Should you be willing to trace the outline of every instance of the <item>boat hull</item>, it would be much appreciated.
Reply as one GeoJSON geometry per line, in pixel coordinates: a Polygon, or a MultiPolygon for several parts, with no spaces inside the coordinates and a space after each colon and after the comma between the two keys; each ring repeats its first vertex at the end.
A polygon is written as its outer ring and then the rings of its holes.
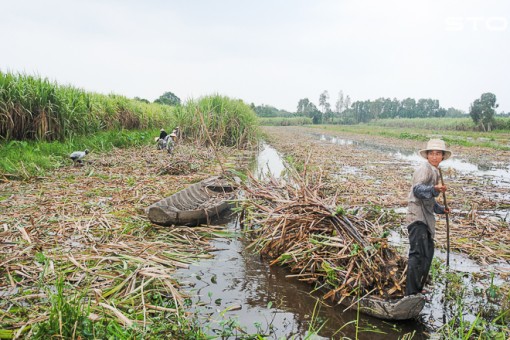
{"type": "Polygon", "coordinates": [[[215,176],[194,184],[186,188],[149,206],[147,213],[150,220],[156,224],[166,226],[174,225],[195,226],[204,223],[208,223],[212,219],[220,216],[226,209],[230,207],[230,202],[234,197],[237,188],[219,177],[215,176]]]}
{"type": "Polygon", "coordinates": [[[381,319],[388,320],[406,320],[415,318],[419,316],[425,304],[425,297],[421,294],[415,294],[417,295],[405,296],[400,299],[390,300],[386,300],[375,297],[365,297],[361,299],[351,298],[346,298],[340,303],[348,308],[352,308],[358,310],[362,313],[381,319]]]}

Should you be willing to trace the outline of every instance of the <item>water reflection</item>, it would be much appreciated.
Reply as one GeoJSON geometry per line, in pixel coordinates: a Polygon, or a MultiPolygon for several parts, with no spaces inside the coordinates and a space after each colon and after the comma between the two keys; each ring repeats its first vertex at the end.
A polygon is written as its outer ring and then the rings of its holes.
{"type": "MultiPolygon", "coordinates": [[[[493,164],[485,162],[478,164],[471,163],[454,157],[447,160],[441,163],[441,167],[445,168],[451,168],[463,174],[469,174],[475,176],[489,178],[497,185],[510,188],[510,164],[493,164]]],[[[341,145],[354,145],[362,149],[367,149],[387,152],[388,154],[397,158],[409,161],[415,166],[424,160],[415,152],[410,152],[396,146],[395,147],[385,146],[367,141],[357,141],[321,134],[314,133],[313,136],[319,140],[341,145]]]]}
{"type": "MultiPolygon", "coordinates": [[[[194,310],[202,317],[204,322],[215,321],[209,331],[210,335],[217,335],[226,318],[236,318],[248,333],[265,333],[268,339],[292,338],[303,339],[312,328],[310,323],[315,322],[315,329],[324,324],[318,335],[312,339],[328,339],[345,337],[364,339],[377,339],[398,338],[408,333],[415,332],[415,339],[427,339],[424,323],[415,319],[403,322],[387,322],[363,315],[359,316],[359,328],[357,333],[353,323],[358,317],[355,311],[345,311],[343,306],[328,306],[319,302],[322,293],[310,294],[311,286],[292,277],[287,277],[289,273],[286,268],[272,267],[264,260],[247,248],[249,241],[242,237],[241,233],[234,239],[215,239],[212,244],[221,251],[214,252],[216,257],[193,264],[187,269],[178,270],[178,280],[187,285],[193,299],[194,310]]],[[[263,144],[253,172],[259,177],[269,173],[276,177],[280,176],[285,169],[283,162],[276,150],[267,144],[263,144]]],[[[226,226],[231,230],[236,231],[235,215],[226,226]]]]}
{"type": "Polygon", "coordinates": [[[260,149],[258,156],[256,160],[256,167],[254,172],[255,178],[260,179],[268,175],[269,174],[276,178],[279,178],[285,170],[285,167],[283,163],[282,159],[276,150],[265,143],[262,143],[260,149]]]}
{"type": "MultiPolygon", "coordinates": [[[[284,268],[270,267],[266,261],[247,249],[248,243],[246,239],[240,237],[231,240],[219,239],[213,241],[213,245],[220,250],[213,259],[203,260],[178,273],[180,281],[186,281],[194,298],[195,311],[202,315],[204,321],[216,320],[215,327],[211,327],[211,335],[217,334],[213,328],[220,329],[220,323],[229,317],[237,319],[241,325],[245,326],[248,333],[265,333],[268,339],[292,338],[301,339],[310,331],[310,323],[315,320],[316,328],[324,322],[323,329],[312,339],[326,339],[346,337],[355,338],[356,331],[352,322],[357,319],[356,311],[345,311],[343,306],[330,306],[316,303],[322,294],[309,294],[311,286],[294,278],[286,276],[290,273],[284,268]],[[225,311],[233,307],[237,310],[225,311]]],[[[391,323],[362,315],[360,321],[359,339],[378,339],[397,338],[407,333],[416,332],[414,339],[426,339],[425,327],[421,322],[413,320],[391,323]]],[[[235,230],[235,223],[231,222],[228,227],[235,230]]]]}
{"type": "MultiPolygon", "coordinates": [[[[414,332],[414,339],[429,339],[429,331],[425,325],[437,327],[441,326],[444,313],[442,300],[445,287],[438,282],[431,302],[426,305],[419,320],[411,320],[403,322],[387,322],[363,315],[359,316],[359,327],[357,334],[354,324],[358,317],[354,311],[344,311],[343,306],[329,306],[317,303],[322,293],[309,294],[311,286],[294,278],[289,278],[287,269],[278,267],[269,267],[268,263],[248,249],[249,242],[240,234],[236,238],[228,239],[224,238],[213,240],[213,244],[219,251],[215,252],[215,257],[192,264],[188,269],[178,270],[179,281],[186,283],[193,297],[194,310],[203,318],[204,323],[210,325],[209,335],[218,336],[218,332],[223,329],[227,318],[235,318],[249,334],[260,333],[266,334],[267,339],[289,338],[302,339],[311,329],[310,325],[313,319],[317,329],[319,325],[324,324],[318,335],[312,339],[339,339],[343,337],[363,339],[395,339],[414,332]]],[[[263,143],[253,172],[259,177],[269,174],[279,177],[285,169],[282,159],[275,149],[263,143]]],[[[473,284],[473,276],[480,272],[487,272],[499,266],[482,268],[461,254],[451,254],[450,270],[465,272],[466,287],[470,286],[480,288],[481,283],[473,284]]],[[[391,234],[390,241],[404,253],[407,253],[407,238],[396,231],[391,234]]],[[[475,297],[472,292],[466,292],[466,306],[480,304],[480,297],[475,297]]],[[[235,216],[231,216],[226,228],[235,231],[239,229],[235,222],[235,216]]],[[[437,257],[444,259],[445,254],[437,250],[437,257]]],[[[500,279],[496,276],[494,283],[498,284],[500,279]]],[[[468,320],[473,315],[466,315],[468,320]]]]}

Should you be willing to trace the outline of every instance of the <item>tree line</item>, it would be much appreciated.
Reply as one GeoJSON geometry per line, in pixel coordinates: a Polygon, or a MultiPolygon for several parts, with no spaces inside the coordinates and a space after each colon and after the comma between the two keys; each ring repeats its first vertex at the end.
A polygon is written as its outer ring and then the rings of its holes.
{"type": "MultiPolygon", "coordinates": [[[[255,106],[252,102],[250,107],[260,118],[279,117],[289,118],[301,116],[311,118],[314,124],[352,124],[367,123],[373,120],[399,118],[429,118],[452,117],[466,117],[466,112],[453,108],[446,109],[441,107],[438,99],[422,98],[417,100],[413,98],[407,98],[402,100],[387,98],[379,98],[375,100],[352,101],[349,95],[344,95],[343,91],[339,91],[334,107],[330,103],[329,93],[326,89],[320,94],[318,107],[307,98],[300,99],[295,113],[281,110],[269,105],[255,106]]],[[[483,94],[471,104],[469,114],[476,126],[483,131],[491,131],[495,126],[495,110],[498,106],[496,96],[492,93],[488,92],[483,94]]],[[[153,102],[169,105],[181,105],[181,100],[171,92],[166,92],[153,102]]],[[[148,102],[144,99],[134,98],[138,100],[148,102]]]]}
{"type": "MultiPolygon", "coordinates": [[[[402,100],[387,98],[379,98],[375,100],[352,101],[349,95],[344,96],[344,91],[340,91],[334,107],[330,104],[328,90],[320,94],[318,106],[307,98],[300,99],[297,105],[296,112],[292,113],[266,105],[258,106],[251,104],[252,109],[261,117],[290,117],[303,116],[311,118],[314,124],[352,124],[367,123],[373,120],[399,118],[429,118],[452,117],[468,117],[466,112],[453,108],[444,109],[437,99],[425,98],[418,99],[408,98],[402,100]]],[[[469,114],[476,126],[483,131],[489,131],[495,127],[495,110],[498,106],[495,95],[489,92],[483,94],[471,104],[469,114]]]]}

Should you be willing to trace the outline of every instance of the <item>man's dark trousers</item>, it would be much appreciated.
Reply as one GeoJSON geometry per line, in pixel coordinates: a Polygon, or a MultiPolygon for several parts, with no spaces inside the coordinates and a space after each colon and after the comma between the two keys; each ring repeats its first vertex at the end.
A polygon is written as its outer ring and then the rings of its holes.
{"type": "Polygon", "coordinates": [[[421,292],[427,279],[434,253],[434,240],[433,240],[426,224],[420,221],[416,221],[407,226],[408,230],[410,246],[409,253],[406,289],[406,295],[413,295],[421,292]]]}

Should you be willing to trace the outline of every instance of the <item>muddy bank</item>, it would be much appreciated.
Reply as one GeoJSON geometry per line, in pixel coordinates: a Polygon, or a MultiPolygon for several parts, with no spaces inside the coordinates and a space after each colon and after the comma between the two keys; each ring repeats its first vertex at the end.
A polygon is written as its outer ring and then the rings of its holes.
{"type": "MultiPolygon", "coordinates": [[[[307,163],[309,167],[323,172],[326,194],[337,195],[337,204],[347,207],[374,205],[388,209],[400,211],[407,206],[407,197],[414,166],[410,160],[398,159],[391,153],[383,151],[385,147],[399,147],[414,153],[425,145],[420,142],[352,134],[342,135],[316,129],[296,127],[264,127],[271,144],[286,157],[290,156],[295,164],[307,163]],[[381,145],[380,149],[359,148],[356,143],[337,144],[316,138],[317,132],[351,140],[372,142],[381,145]]],[[[506,190],[493,182],[471,176],[464,176],[452,169],[444,169],[444,179],[449,188],[447,199],[453,212],[450,216],[451,251],[463,253],[481,264],[494,264],[503,263],[500,271],[502,275],[509,275],[507,265],[510,260],[510,225],[494,211],[507,208],[510,204],[502,192],[506,190]]],[[[484,162],[497,163],[510,158],[510,152],[496,152],[482,148],[452,147],[455,157],[469,159],[476,156],[484,162]]],[[[444,248],[446,243],[446,228],[444,219],[439,219],[436,228],[437,247],[444,248]]],[[[403,224],[404,214],[400,213],[392,222],[399,229],[403,224]]]]}
{"type": "MultiPolygon", "coordinates": [[[[168,336],[185,328],[172,328],[171,324],[178,324],[178,318],[185,315],[182,310],[185,298],[180,292],[179,283],[172,277],[175,271],[188,265],[199,258],[212,257],[209,253],[213,248],[207,236],[223,227],[167,228],[154,225],[148,221],[145,210],[149,205],[193,183],[213,175],[219,175],[222,169],[212,157],[211,149],[182,144],[176,147],[172,155],[149,146],[129,149],[116,149],[104,154],[89,154],[83,166],[65,166],[43,178],[34,178],[28,181],[7,181],[0,184],[0,309],[3,313],[0,328],[22,333],[31,331],[33,325],[50,320],[51,304],[57,294],[65,296],[69,307],[58,312],[77,312],[82,308],[89,308],[82,312],[93,321],[96,333],[106,324],[118,323],[124,326],[138,325],[133,334],[151,334],[147,325],[155,325],[168,336]]],[[[226,168],[242,170],[250,161],[251,153],[230,149],[221,149],[222,165],[226,168]]],[[[75,323],[68,315],[63,315],[67,323],[75,323]]]]}

